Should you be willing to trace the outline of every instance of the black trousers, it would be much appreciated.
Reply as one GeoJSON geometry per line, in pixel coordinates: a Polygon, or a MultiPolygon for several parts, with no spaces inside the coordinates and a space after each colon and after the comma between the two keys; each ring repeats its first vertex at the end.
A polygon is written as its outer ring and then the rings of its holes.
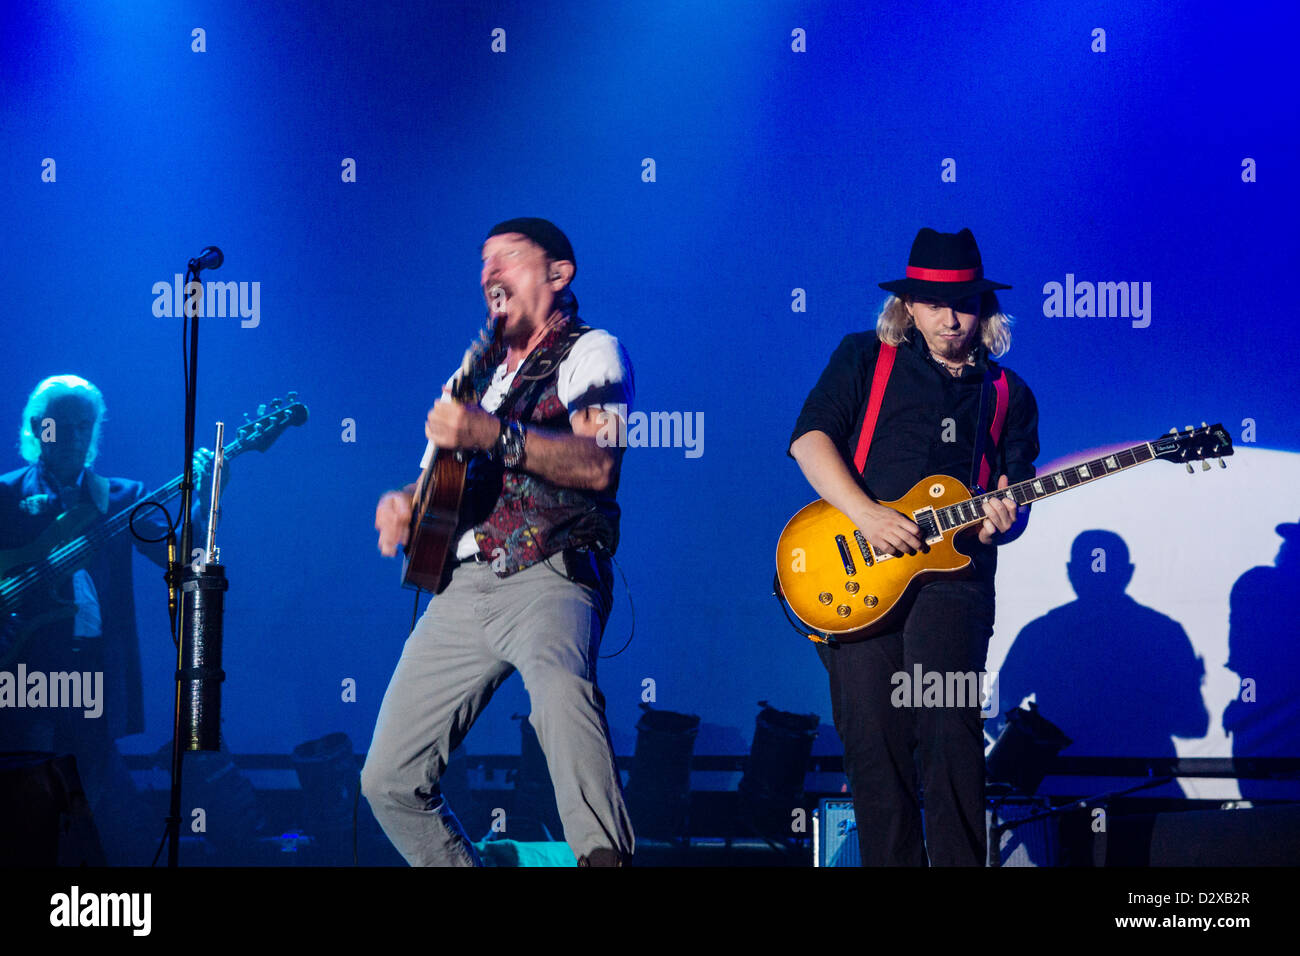
{"type": "Polygon", "coordinates": [[[940,866],[985,866],[987,850],[984,805],[984,747],[978,693],[972,703],[960,678],[983,671],[993,624],[994,600],[992,585],[975,581],[941,581],[922,586],[899,629],[854,644],[818,645],[818,652],[828,672],[834,722],[844,746],[845,768],[852,794],[863,866],[923,866],[940,866]],[[944,694],[923,694],[916,681],[918,664],[922,675],[939,674],[944,694]],[[921,800],[925,809],[923,833],[921,800]]]}

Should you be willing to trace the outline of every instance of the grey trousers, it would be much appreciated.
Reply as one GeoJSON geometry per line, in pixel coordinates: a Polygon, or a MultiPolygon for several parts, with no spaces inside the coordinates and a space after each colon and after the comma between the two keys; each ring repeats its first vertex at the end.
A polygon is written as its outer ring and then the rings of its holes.
{"type": "Polygon", "coordinates": [[[438,782],[447,762],[497,688],[518,669],[531,700],[530,720],[545,754],[566,839],[576,857],[605,846],[630,857],[635,841],[624,802],[604,712],[604,700],[595,683],[597,658],[603,628],[602,601],[593,589],[574,583],[543,562],[499,579],[486,564],[466,563],[457,568],[443,594],[434,597],[407,640],[382,704],[362,775],[362,790],[389,839],[411,865],[479,865],[478,855],[439,791],[438,782]]]}

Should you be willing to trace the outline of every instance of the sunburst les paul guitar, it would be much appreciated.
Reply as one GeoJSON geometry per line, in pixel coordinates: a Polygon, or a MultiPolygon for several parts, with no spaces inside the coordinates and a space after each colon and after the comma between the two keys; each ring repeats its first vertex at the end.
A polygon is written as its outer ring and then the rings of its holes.
{"type": "Polygon", "coordinates": [[[1156,459],[1185,463],[1191,472],[1193,461],[1201,461],[1203,470],[1210,467],[1207,460],[1232,455],[1232,442],[1221,424],[1171,434],[974,497],[961,482],[943,474],[919,481],[902,499],[880,503],[908,517],[919,527],[924,549],[913,555],[897,556],[874,548],[846,516],[822,499],[799,510],[786,525],[776,545],[777,587],[796,617],[810,629],[846,644],[866,639],[889,627],[891,615],[912,589],[936,577],[963,571],[972,559],[955,547],[958,536],[978,527],[984,520],[984,502],[992,497],[1011,499],[1020,507],[1156,459]]]}
{"type": "MultiPolygon", "coordinates": [[[[162,504],[180,494],[183,476],[179,476],[101,523],[100,514],[93,504],[85,504],[59,515],[35,541],[23,547],[0,553],[0,669],[10,667],[33,636],[56,620],[76,616],[76,604],[57,597],[58,589],[67,578],[87,565],[100,546],[129,528],[132,513],[146,501],[162,504]]],[[[303,424],[309,416],[306,406],[296,400],[296,393],[289,392],[286,404],[277,399],[258,408],[258,417],[240,425],[237,439],[222,448],[227,461],[249,450],[265,451],[286,428],[303,424]]]]}

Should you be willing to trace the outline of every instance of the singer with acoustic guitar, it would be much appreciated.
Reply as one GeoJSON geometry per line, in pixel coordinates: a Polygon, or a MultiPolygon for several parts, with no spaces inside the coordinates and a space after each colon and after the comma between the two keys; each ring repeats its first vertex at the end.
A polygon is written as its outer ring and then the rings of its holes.
{"type": "Polygon", "coordinates": [[[567,842],[581,866],[617,866],[628,862],[635,848],[596,677],[597,655],[611,600],[610,556],[617,545],[619,510],[615,501],[622,450],[599,439],[600,432],[624,434],[614,417],[631,404],[634,381],[628,356],[612,334],[583,326],[570,285],[577,265],[566,235],[547,220],[522,217],[495,225],[481,247],[481,287],[489,311],[485,330],[422,423],[427,443],[420,482],[381,497],[374,518],[383,555],[406,549],[404,582],[436,593],[409,636],[385,695],[362,774],[362,790],[390,840],[411,865],[477,866],[481,859],[440,792],[439,781],[449,759],[499,685],[518,669],[530,696],[532,724],[545,753],[567,842]]]}
{"type": "MultiPolygon", "coordinates": [[[[1003,314],[994,290],[1011,288],[984,278],[980,254],[970,230],[944,235],[927,227],[914,240],[904,279],[879,284],[891,294],[878,315],[875,330],[845,336],[804,404],[788,448],[817,494],[851,521],[861,539],[839,535],[846,572],[816,595],[829,620],[846,619],[880,600],[853,573],[867,561],[914,554],[926,547],[919,525],[881,502],[899,499],[926,476],[943,476],[991,490],[1033,477],[1038,447],[1036,402],[1022,379],[995,362],[1010,346],[1009,318],[1003,314]]],[[[834,723],[842,740],[863,865],[984,865],[986,861],[983,736],[979,701],[941,701],[939,706],[918,706],[895,695],[897,674],[973,675],[983,671],[993,624],[996,548],[1018,534],[1028,513],[1013,502],[992,497],[984,505],[984,520],[965,534],[961,546],[974,560],[969,575],[931,581],[915,588],[869,639],[822,641],[816,648],[828,673],[834,723]]],[[[937,501],[946,491],[942,479],[930,485],[937,501]]],[[[777,562],[799,559],[779,552],[777,562]]]]}

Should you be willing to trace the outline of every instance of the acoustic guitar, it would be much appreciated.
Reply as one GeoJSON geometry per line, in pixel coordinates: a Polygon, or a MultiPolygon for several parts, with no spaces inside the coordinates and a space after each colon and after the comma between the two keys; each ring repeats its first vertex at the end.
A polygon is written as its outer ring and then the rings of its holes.
{"type": "Polygon", "coordinates": [[[843,643],[853,643],[873,636],[891,625],[891,615],[914,588],[939,576],[961,572],[971,564],[971,558],[954,547],[959,534],[977,528],[984,520],[984,502],[991,498],[1011,499],[1020,507],[1156,459],[1186,463],[1189,471],[1198,459],[1208,471],[1208,460],[1232,455],[1232,442],[1220,423],[1166,436],[974,497],[960,481],[943,474],[921,480],[901,499],[880,503],[908,517],[919,527],[924,549],[915,554],[899,556],[875,549],[842,513],[822,499],[803,508],[790,519],[779,537],[776,554],[778,593],[786,599],[792,612],[807,628],[843,643]]]}
{"type": "MultiPolygon", "coordinates": [[[[402,585],[440,594],[450,579],[445,573],[459,519],[469,457],[464,451],[437,449],[417,482],[403,560],[402,585]]],[[[500,360],[501,347],[495,336],[494,322],[465,353],[461,366],[451,385],[451,399],[462,404],[475,404],[481,399],[473,384],[476,371],[500,360]]]]}
{"type": "MultiPolygon", "coordinates": [[[[84,504],[59,515],[35,541],[23,547],[0,552],[0,662],[0,669],[10,667],[30,639],[43,627],[61,618],[74,617],[76,604],[59,598],[56,592],[63,582],[78,570],[87,566],[98,548],[130,527],[131,515],[145,502],[162,504],[180,494],[183,476],[179,476],[101,523],[100,514],[93,504],[84,504]]],[[[291,391],[284,406],[278,398],[258,408],[258,417],[238,427],[236,440],[223,447],[224,457],[228,460],[250,450],[265,451],[287,427],[301,425],[308,419],[308,410],[291,391]]]]}

